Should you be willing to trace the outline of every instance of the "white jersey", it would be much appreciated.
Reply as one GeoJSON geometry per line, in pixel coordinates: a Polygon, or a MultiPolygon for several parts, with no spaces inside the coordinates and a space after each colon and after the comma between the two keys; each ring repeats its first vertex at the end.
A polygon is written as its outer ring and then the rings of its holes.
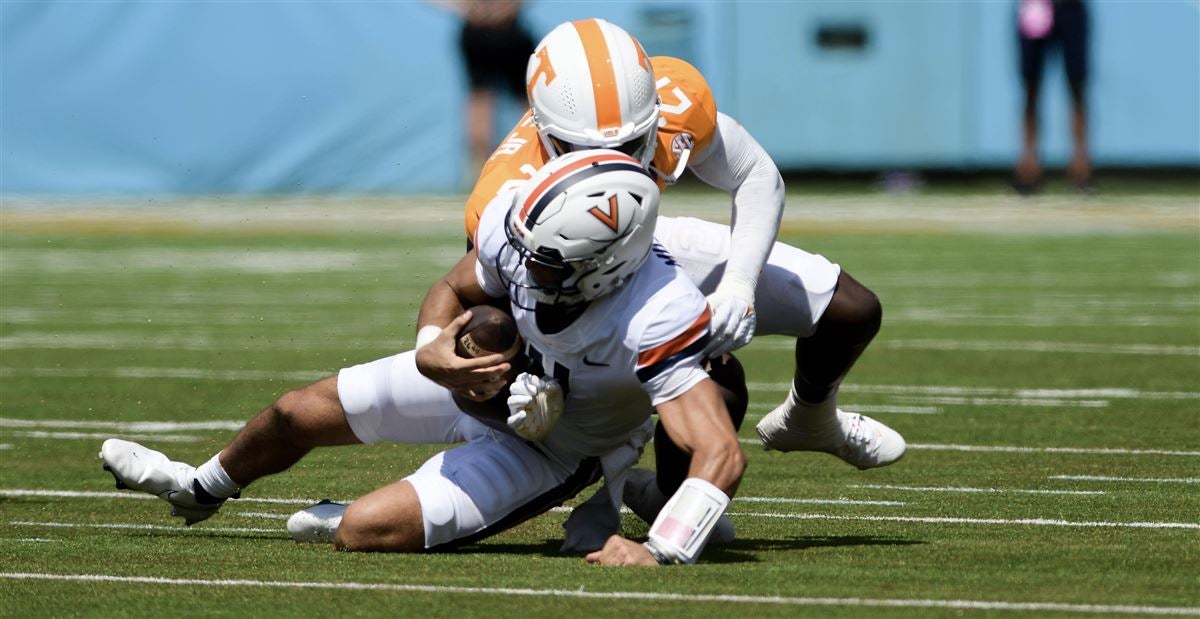
{"type": "MultiPolygon", "coordinates": [[[[515,252],[501,252],[508,243],[503,227],[512,196],[506,192],[491,201],[483,213],[475,239],[477,254],[476,274],[482,289],[493,297],[510,297],[513,314],[531,361],[529,372],[555,377],[565,391],[564,413],[542,445],[553,456],[565,459],[602,455],[625,443],[646,422],[654,407],[681,395],[708,376],[702,368],[702,350],[707,340],[710,312],[706,299],[668,253],[657,244],[639,271],[616,291],[593,301],[572,324],[553,334],[542,333],[533,311],[524,308],[536,306],[526,290],[509,291],[497,270],[500,257],[518,262],[515,252]]],[[[505,264],[506,271],[523,277],[524,265],[505,264]]]]}

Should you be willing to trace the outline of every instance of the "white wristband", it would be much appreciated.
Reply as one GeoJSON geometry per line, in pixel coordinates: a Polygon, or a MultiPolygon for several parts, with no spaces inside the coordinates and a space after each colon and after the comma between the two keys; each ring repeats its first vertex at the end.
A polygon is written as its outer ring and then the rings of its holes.
{"type": "Polygon", "coordinates": [[[443,328],[433,325],[427,325],[420,328],[417,334],[416,339],[415,349],[418,349],[432,342],[442,332],[443,328]]]}
{"type": "Polygon", "coordinates": [[[730,498],[721,490],[709,482],[699,478],[692,477],[685,480],[681,486],[662,509],[649,531],[647,546],[658,562],[681,563],[691,564],[695,563],[705,546],[719,518],[729,506],[730,498]]]}

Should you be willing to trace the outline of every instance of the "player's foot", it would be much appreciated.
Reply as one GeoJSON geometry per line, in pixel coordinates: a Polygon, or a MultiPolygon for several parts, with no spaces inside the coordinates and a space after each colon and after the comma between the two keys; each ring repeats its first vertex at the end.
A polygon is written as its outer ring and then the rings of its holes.
{"type": "Polygon", "coordinates": [[[294,513],[287,521],[287,530],[290,537],[297,542],[308,543],[331,543],[348,505],[331,501],[327,499],[294,513]]]}
{"type": "MultiPolygon", "coordinates": [[[[624,503],[637,515],[648,524],[652,524],[669,499],[658,487],[656,473],[647,469],[633,468],[627,477],[624,489],[624,503]]],[[[729,544],[735,540],[736,532],[733,524],[727,512],[719,518],[710,536],[708,543],[719,545],[729,544]]]]}
{"type": "Polygon", "coordinates": [[[794,419],[785,403],[761,419],[756,428],[766,450],[793,451],[815,451],[829,453],[860,469],[864,469],[886,466],[899,460],[905,454],[906,444],[902,436],[884,424],[864,415],[836,410],[836,419],[820,424],[802,424],[794,419]]]}
{"type": "Polygon", "coordinates": [[[188,526],[209,518],[219,510],[224,500],[207,496],[194,480],[194,467],[186,464],[169,460],[166,455],[133,442],[117,439],[108,439],[103,443],[99,456],[104,462],[103,468],[114,476],[118,489],[129,489],[153,494],[166,501],[172,506],[171,515],[183,518],[188,526]]]}

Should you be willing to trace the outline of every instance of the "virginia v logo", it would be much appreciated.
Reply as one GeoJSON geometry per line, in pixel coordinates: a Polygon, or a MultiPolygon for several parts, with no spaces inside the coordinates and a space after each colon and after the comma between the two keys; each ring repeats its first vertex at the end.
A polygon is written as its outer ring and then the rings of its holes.
{"type": "Polygon", "coordinates": [[[614,232],[618,232],[618,225],[619,217],[617,195],[613,195],[608,198],[609,213],[605,213],[598,207],[592,207],[588,212],[606,225],[614,232]]]}

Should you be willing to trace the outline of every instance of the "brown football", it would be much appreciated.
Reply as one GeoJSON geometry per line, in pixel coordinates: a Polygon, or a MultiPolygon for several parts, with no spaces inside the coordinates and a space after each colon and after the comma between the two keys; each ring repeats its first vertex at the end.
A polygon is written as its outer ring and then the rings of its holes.
{"type": "Polygon", "coordinates": [[[471,400],[456,393],[452,396],[459,408],[472,417],[494,428],[512,433],[506,422],[509,415],[507,400],[509,393],[507,384],[528,367],[526,357],[521,351],[521,339],[514,319],[506,312],[493,306],[481,305],[469,308],[473,316],[460,332],[456,340],[456,352],[460,357],[473,358],[495,353],[503,353],[513,368],[505,375],[506,385],[496,396],[482,402],[471,400]]]}
{"type": "Polygon", "coordinates": [[[504,311],[490,305],[480,305],[469,308],[473,316],[459,333],[456,342],[456,352],[460,357],[473,358],[499,353],[504,353],[507,361],[519,352],[521,340],[514,318],[504,311]]]}

